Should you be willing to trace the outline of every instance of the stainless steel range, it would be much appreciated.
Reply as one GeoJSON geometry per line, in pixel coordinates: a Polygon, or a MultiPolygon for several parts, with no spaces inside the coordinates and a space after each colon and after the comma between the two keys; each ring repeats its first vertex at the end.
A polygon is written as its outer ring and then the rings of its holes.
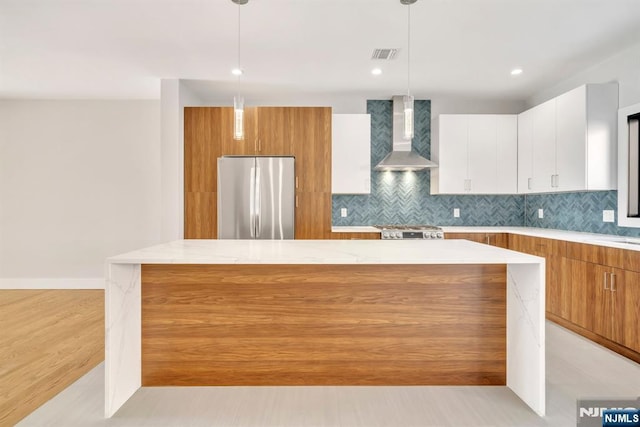
{"type": "Polygon", "coordinates": [[[381,229],[381,239],[444,239],[444,233],[441,227],[425,225],[410,225],[406,226],[398,225],[378,225],[374,227],[381,229]]]}

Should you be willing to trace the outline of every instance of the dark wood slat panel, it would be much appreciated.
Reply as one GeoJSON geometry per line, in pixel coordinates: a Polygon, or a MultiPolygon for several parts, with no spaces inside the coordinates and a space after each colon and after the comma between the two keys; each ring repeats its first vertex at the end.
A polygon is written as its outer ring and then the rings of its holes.
{"type": "Polygon", "coordinates": [[[506,269],[504,265],[410,265],[404,266],[367,265],[143,265],[143,385],[271,384],[276,385],[323,384],[484,384],[491,378],[492,384],[503,384],[506,373],[506,269]],[[373,374],[360,367],[366,365],[375,370],[373,374]]]}

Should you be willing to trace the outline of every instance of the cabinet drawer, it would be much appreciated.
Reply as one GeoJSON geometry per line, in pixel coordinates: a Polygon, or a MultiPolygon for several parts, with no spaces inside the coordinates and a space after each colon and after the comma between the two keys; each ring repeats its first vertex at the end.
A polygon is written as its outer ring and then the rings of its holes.
{"type": "Polygon", "coordinates": [[[567,242],[567,257],[593,263],[631,271],[640,272],[640,251],[634,251],[616,248],[581,243],[567,242]]]}

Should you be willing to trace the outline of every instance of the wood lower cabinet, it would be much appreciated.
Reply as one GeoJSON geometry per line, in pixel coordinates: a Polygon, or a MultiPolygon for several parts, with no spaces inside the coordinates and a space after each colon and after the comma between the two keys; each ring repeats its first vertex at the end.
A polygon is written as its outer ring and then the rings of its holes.
{"type": "Polygon", "coordinates": [[[568,316],[571,309],[570,298],[571,288],[570,283],[563,279],[563,258],[566,253],[566,242],[558,240],[521,235],[509,234],[509,249],[515,250],[537,256],[544,257],[546,261],[546,289],[545,293],[546,297],[546,312],[561,316],[568,316]]]}
{"type": "Polygon", "coordinates": [[[558,316],[584,328],[589,329],[593,329],[594,317],[594,306],[593,302],[595,297],[594,287],[589,285],[589,264],[583,261],[562,257],[561,281],[562,286],[567,289],[569,309],[564,312],[559,313],[558,316]]]}
{"type": "Polygon", "coordinates": [[[448,233],[449,232],[445,233],[445,239],[462,239],[504,248],[508,248],[508,235],[505,233],[448,233]]]}
{"type": "Polygon", "coordinates": [[[346,240],[381,240],[381,234],[377,232],[331,232],[331,239],[346,240]]]}
{"type": "Polygon", "coordinates": [[[217,158],[226,155],[296,156],[296,185],[298,208],[296,215],[296,238],[322,239],[331,237],[331,107],[245,107],[245,139],[239,141],[233,140],[233,107],[185,107],[184,115],[184,237],[188,239],[217,239],[217,158]]]}
{"type": "MultiPolygon", "coordinates": [[[[623,345],[635,351],[640,353],[640,273],[631,271],[625,271],[625,279],[623,285],[622,292],[617,295],[616,301],[617,305],[621,300],[624,302],[624,311],[621,318],[623,335],[622,340],[623,345]]],[[[617,286],[618,290],[622,287],[617,286]]]]}
{"type": "Polygon", "coordinates": [[[548,307],[547,314],[550,319],[594,341],[640,363],[640,276],[640,272],[617,268],[623,266],[634,268],[637,264],[636,260],[640,252],[594,245],[567,242],[567,250],[561,261],[560,271],[561,277],[559,289],[548,283],[548,307]]]}

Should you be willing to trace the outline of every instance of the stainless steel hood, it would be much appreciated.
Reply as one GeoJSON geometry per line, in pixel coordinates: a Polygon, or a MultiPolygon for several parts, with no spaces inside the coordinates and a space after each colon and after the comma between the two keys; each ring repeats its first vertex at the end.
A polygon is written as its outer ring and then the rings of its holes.
{"type": "Polygon", "coordinates": [[[420,170],[428,168],[437,167],[437,164],[421,156],[412,149],[412,141],[404,139],[403,133],[404,115],[403,96],[393,96],[393,143],[392,150],[379,164],[375,166],[374,170],[379,171],[384,171],[388,170],[395,171],[420,170]]]}

